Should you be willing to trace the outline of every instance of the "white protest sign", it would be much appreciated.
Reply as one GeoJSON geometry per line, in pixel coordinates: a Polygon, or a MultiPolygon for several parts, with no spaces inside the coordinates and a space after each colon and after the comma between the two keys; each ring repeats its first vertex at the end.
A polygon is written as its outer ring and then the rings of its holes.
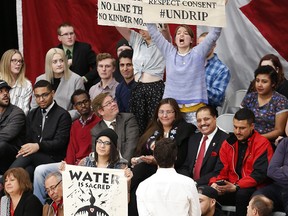
{"type": "Polygon", "coordinates": [[[223,27],[226,25],[225,12],[225,0],[143,0],[143,19],[145,23],[167,23],[184,24],[199,25],[223,27]]]}
{"type": "Polygon", "coordinates": [[[124,170],[118,169],[111,169],[66,165],[65,171],[62,173],[63,183],[63,197],[64,215],[67,216],[89,215],[110,216],[128,216],[127,179],[124,175],[124,170]]]}
{"type": "Polygon", "coordinates": [[[142,0],[98,0],[98,25],[116,26],[142,29],[146,29],[145,25],[142,18],[142,0]]]}

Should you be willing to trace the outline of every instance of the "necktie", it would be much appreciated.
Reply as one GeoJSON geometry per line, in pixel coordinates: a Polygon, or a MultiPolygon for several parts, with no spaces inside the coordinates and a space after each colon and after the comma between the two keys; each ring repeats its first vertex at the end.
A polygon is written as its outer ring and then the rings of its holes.
{"type": "Polygon", "coordinates": [[[42,109],[42,113],[45,114],[47,112],[46,109],[42,109]]]}
{"type": "Polygon", "coordinates": [[[200,172],[202,164],[204,158],[206,145],[206,140],[209,138],[206,136],[204,136],[203,141],[201,145],[200,149],[195,165],[194,170],[193,179],[196,180],[200,178],[200,172]]]}
{"type": "Polygon", "coordinates": [[[110,123],[110,125],[115,132],[116,125],[116,121],[114,121],[110,123]]]}
{"type": "Polygon", "coordinates": [[[70,50],[68,48],[66,51],[66,56],[68,60],[71,59],[72,59],[72,54],[70,50]]]}

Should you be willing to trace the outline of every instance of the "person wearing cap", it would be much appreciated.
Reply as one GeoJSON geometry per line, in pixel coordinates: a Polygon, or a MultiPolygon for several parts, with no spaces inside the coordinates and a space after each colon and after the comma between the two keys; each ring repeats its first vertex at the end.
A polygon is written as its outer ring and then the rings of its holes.
{"type": "Polygon", "coordinates": [[[109,128],[107,128],[103,130],[95,137],[97,139],[92,143],[95,145],[93,153],[86,157],[81,160],[78,165],[83,166],[101,168],[124,169],[124,174],[127,178],[128,190],[128,203],[130,200],[130,190],[131,180],[133,176],[133,175],[132,171],[128,167],[128,161],[120,156],[120,153],[117,147],[117,144],[118,136],[114,130],[109,128]]]}
{"type": "Polygon", "coordinates": [[[122,75],[121,74],[119,66],[119,57],[121,52],[125,50],[131,50],[133,51],[132,47],[130,46],[128,42],[125,38],[122,38],[117,42],[116,47],[116,53],[118,58],[116,60],[116,68],[114,73],[113,74],[113,75],[117,82],[119,82],[119,83],[123,81],[124,80],[122,75]]]}
{"type": "Polygon", "coordinates": [[[198,190],[199,199],[201,210],[201,216],[223,216],[224,214],[220,209],[216,208],[217,203],[216,199],[218,198],[218,194],[217,190],[209,186],[205,185],[204,185],[197,188],[198,190]]]}
{"type": "Polygon", "coordinates": [[[135,118],[133,114],[129,113],[119,113],[119,109],[116,100],[108,93],[100,93],[92,102],[92,109],[102,120],[91,129],[92,143],[95,143],[98,134],[104,129],[109,128],[114,129],[118,137],[117,146],[123,158],[130,162],[131,159],[136,149],[137,144],[139,137],[139,131],[137,123],[135,118]]]}
{"type": "Polygon", "coordinates": [[[6,81],[0,79],[0,159],[0,175],[4,174],[15,159],[16,156],[19,150],[25,141],[25,114],[21,109],[16,106],[11,104],[9,91],[11,88],[6,81]]]}
{"type": "Polygon", "coordinates": [[[32,180],[33,173],[36,166],[43,164],[59,162],[64,159],[69,141],[71,124],[72,122],[70,114],[56,103],[53,98],[54,94],[51,83],[45,80],[39,80],[34,86],[34,94],[38,107],[30,111],[27,116],[27,121],[26,141],[24,145],[22,145],[20,150],[18,151],[17,158],[10,167],[20,167],[25,168],[29,173],[32,180]]]}
{"type": "Polygon", "coordinates": [[[116,88],[115,96],[117,100],[118,107],[120,112],[130,112],[129,103],[129,102],[131,98],[131,93],[133,89],[136,85],[136,83],[134,79],[134,72],[132,60],[133,55],[133,51],[131,50],[125,50],[120,53],[119,60],[119,66],[123,79],[116,88]]]}
{"type": "Polygon", "coordinates": [[[176,142],[169,138],[163,138],[155,143],[154,153],[154,157],[158,165],[156,173],[151,176],[142,182],[141,182],[136,191],[137,201],[137,207],[139,216],[157,216],[161,215],[186,216],[200,216],[201,212],[198,195],[195,183],[191,178],[177,173],[174,166],[177,156],[177,147],[176,142]]]}

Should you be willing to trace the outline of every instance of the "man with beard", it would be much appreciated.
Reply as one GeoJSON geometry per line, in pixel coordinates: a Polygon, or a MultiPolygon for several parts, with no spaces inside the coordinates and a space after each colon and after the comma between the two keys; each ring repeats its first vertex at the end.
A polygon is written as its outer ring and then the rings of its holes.
{"type": "Polygon", "coordinates": [[[0,159],[1,157],[0,164],[0,175],[4,174],[14,160],[21,146],[24,142],[25,136],[25,114],[21,109],[14,105],[10,104],[10,98],[9,91],[11,88],[5,80],[0,80],[0,159]]]}
{"type": "Polygon", "coordinates": [[[228,139],[224,141],[220,149],[218,162],[215,169],[219,174],[219,175],[210,179],[211,186],[217,190],[219,195],[218,201],[223,205],[236,205],[236,216],[242,216],[247,214],[247,207],[251,196],[257,189],[265,184],[265,180],[267,180],[267,170],[270,159],[271,160],[273,153],[272,145],[267,139],[254,130],[255,117],[253,112],[247,108],[243,108],[236,112],[233,120],[234,132],[228,139]]]}
{"type": "MultiPolygon", "coordinates": [[[[91,102],[89,94],[86,90],[78,89],[72,94],[71,98],[71,102],[76,110],[80,113],[80,118],[74,121],[71,128],[70,134],[70,138],[66,154],[65,163],[73,165],[77,165],[81,159],[87,156],[91,153],[92,149],[91,140],[92,140],[90,132],[91,128],[95,126],[101,119],[92,112],[91,107],[91,102]]],[[[38,166],[35,170],[34,175],[34,194],[38,197],[40,201],[44,204],[46,198],[46,194],[45,189],[43,186],[44,180],[48,173],[59,171],[58,170],[61,165],[61,161],[57,163],[51,163],[38,166]]]]}

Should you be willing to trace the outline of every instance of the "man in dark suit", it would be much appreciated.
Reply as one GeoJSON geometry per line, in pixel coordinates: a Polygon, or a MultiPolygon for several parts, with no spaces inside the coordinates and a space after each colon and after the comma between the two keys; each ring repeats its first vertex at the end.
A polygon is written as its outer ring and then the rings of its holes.
{"type": "Polygon", "coordinates": [[[96,54],[92,49],[90,44],[82,42],[76,41],[76,35],[74,31],[74,27],[68,23],[63,23],[57,28],[58,36],[58,40],[62,43],[58,45],[58,48],[63,49],[65,53],[68,60],[68,65],[70,66],[70,70],[76,73],[81,76],[85,84],[86,89],[88,92],[90,87],[100,81],[99,76],[96,69],[96,54]]]}
{"type": "Polygon", "coordinates": [[[25,137],[25,114],[21,109],[16,106],[11,104],[9,91],[11,88],[6,81],[0,79],[0,159],[0,175],[3,175],[15,159],[15,157],[22,144],[24,143],[25,137]]]}
{"type": "Polygon", "coordinates": [[[182,174],[192,177],[196,181],[198,186],[201,185],[208,185],[209,179],[213,176],[218,175],[214,171],[215,166],[217,161],[219,157],[219,150],[223,141],[229,136],[225,132],[219,129],[216,125],[216,111],[213,107],[209,106],[205,106],[198,109],[196,113],[197,124],[198,130],[201,132],[192,135],[189,140],[188,147],[188,151],[186,160],[179,172],[182,174]],[[202,158],[202,163],[197,165],[197,160],[199,164],[200,163],[199,159],[201,154],[201,146],[204,151],[202,158]],[[205,137],[207,138],[205,142],[205,137]],[[205,149],[204,146],[204,142],[205,144],[205,149]]]}
{"type": "Polygon", "coordinates": [[[131,159],[135,151],[139,136],[139,129],[135,118],[133,114],[129,113],[119,113],[118,105],[115,99],[108,93],[100,93],[92,102],[92,107],[95,113],[103,119],[91,129],[92,140],[92,144],[94,144],[97,136],[103,129],[109,128],[114,129],[118,136],[118,141],[117,146],[123,158],[124,158],[130,162],[131,159]]]}
{"type": "Polygon", "coordinates": [[[10,167],[23,167],[28,171],[32,179],[34,168],[39,165],[56,162],[59,162],[64,159],[69,140],[70,130],[72,121],[69,113],[58,105],[53,99],[54,91],[52,90],[52,86],[47,80],[39,80],[34,86],[34,93],[38,107],[32,110],[28,113],[26,127],[27,128],[26,135],[26,144],[22,145],[20,150],[18,152],[17,158],[10,167]]]}

